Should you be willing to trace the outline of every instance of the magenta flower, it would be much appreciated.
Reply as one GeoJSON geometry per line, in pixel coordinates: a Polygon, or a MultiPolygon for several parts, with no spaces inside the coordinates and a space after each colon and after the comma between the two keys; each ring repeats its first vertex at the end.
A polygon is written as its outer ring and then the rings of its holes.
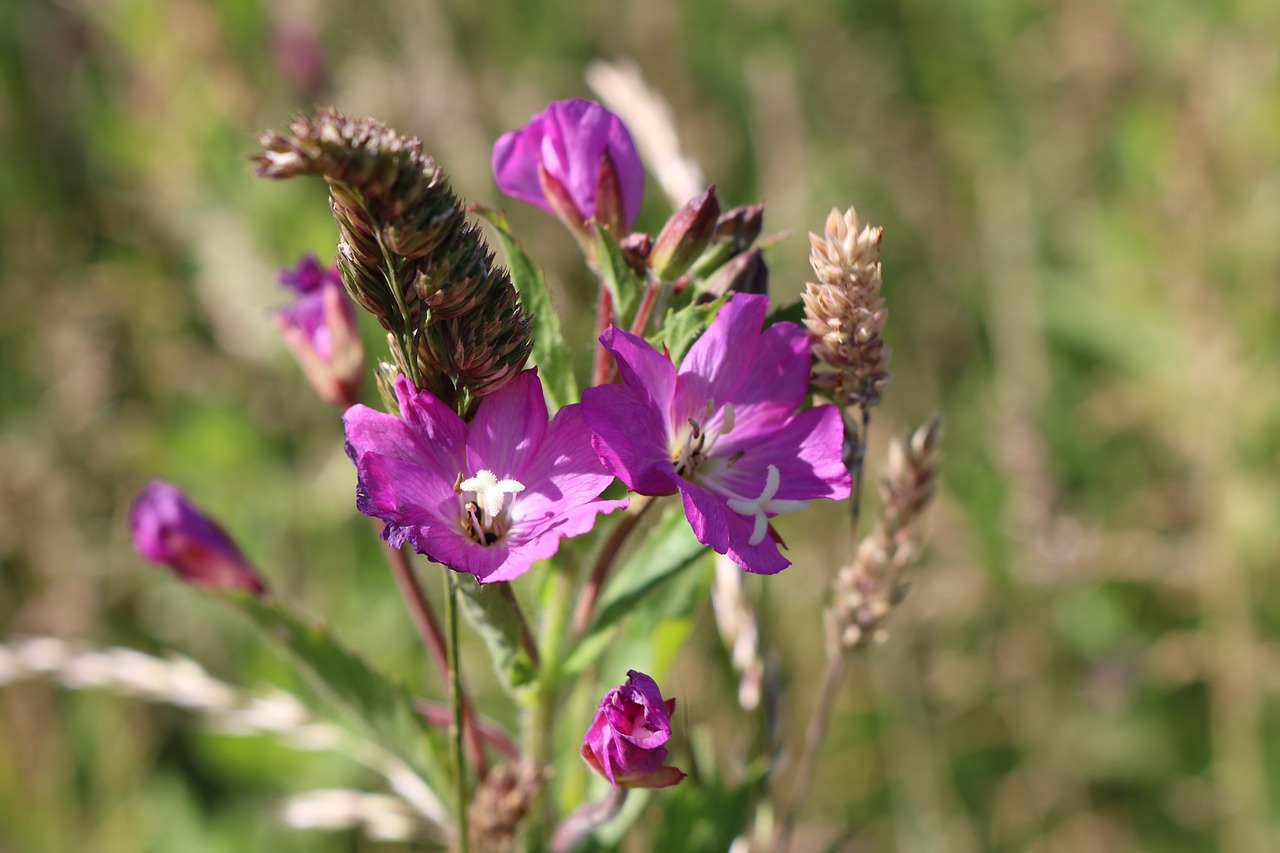
{"type": "Polygon", "coordinates": [[[336,268],[323,266],[313,254],[302,257],[294,269],[280,271],[279,282],[299,294],[293,302],[276,310],[274,317],[275,325],[319,396],[330,404],[351,405],[358,397],[363,371],[363,351],[357,328],[354,307],[345,292],[336,268]]]}
{"type": "Polygon", "coordinates": [[[678,368],[641,338],[611,326],[600,338],[618,364],[623,384],[592,387],[584,391],[583,418],[594,434],[593,445],[605,466],[636,492],[651,495],[681,493],[685,513],[698,539],[752,572],[773,574],[791,564],[778,550],[779,539],[768,522],[774,515],[799,510],[811,499],[844,499],[850,494],[850,478],[841,456],[843,432],[839,410],[829,404],[795,412],[808,394],[811,360],[806,333],[800,325],[781,321],[761,331],[769,300],[763,295],[736,294],[720,310],[710,327],[693,345],[678,368]]]}
{"type": "Polygon", "coordinates": [[[527,370],[481,402],[474,420],[469,424],[431,394],[417,390],[401,375],[395,385],[401,416],[397,417],[357,405],[344,415],[348,453],[358,470],[357,508],[386,522],[382,536],[396,548],[409,541],[419,553],[454,570],[472,573],[481,582],[510,580],[525,572],[534,561],[554,555],[562,538],[583,534],[592,528],[597,515],[626,506],[626,501],[596,500],[612,480],[592,451],[590,435],[577,404],[561,408],[550,422],[537,371],[527,370]]]}
{"type": "Polygon", "coordinates": [[[607,692],[600,704],[591,724],[584,737],[581,754],[589,766],[604,777],[616,788],[662,788],[677,784],[687,775],[673,766],[663,766],[669,753],[664,745],[671,735],[670,715],[674,712],[675,699],[663,700],[658,686],[650,676],[631,669],[626,683],[607,692]]]}
{"type": "Polygon", "coordinates": [[[196,508],[179,488],[166,481],[154,480],[147,484],[134,500],[130,508],[129,519],[134,547],[141,556],[153,562],[169,566],[183,580],[195,586],[240,590],[261,594],[265,589],[264,583],[223,528],[196,508]]]}
{"type": "Polygon", "coordinates": [[[618,117],[595,102],[578,99],[553,102],[521,129],[504,134],[495,143],[492,156],[492,169],[499,189],[505,194],[537,206],[562,218],[577,219],[577,223],[569,221],[570,228],[580,228],[581,223],[594,219],[613,228],[616,236],[629,229],[640,209],[644,183],[643,170],[630,133],[618,117]]]}

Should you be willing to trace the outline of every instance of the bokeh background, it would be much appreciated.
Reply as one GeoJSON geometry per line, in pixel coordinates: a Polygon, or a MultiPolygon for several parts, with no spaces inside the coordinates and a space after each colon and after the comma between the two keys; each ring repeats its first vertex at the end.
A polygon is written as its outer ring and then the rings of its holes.
{"type": "MultiPolygon", "coordinates": [[[[239,618],[141,563],[129,546],[124,516],[129,497],[151,475],[177,481],[230,527],[270,580],[392,672],[431,690],[411,627],[352,499],[353,474],[341,451],[337,414],[316,401],[269,324],[277,269],[307,250],[330,256],[335,233],[319,183],[267,184],[249,175],[254,134],[318,103],[378,117],[423,139],[467,199],[502,205],[488,174],[488,146],[552,99],[589,95],[582,73],[593,59],[631,59],[674,106],[681,139],[729,204],[767,202],[766,232],[788,234],[769,254],[775,297],[795,298],[808,275],[806,235],[837,205],[885,227],[883,261],[895,377],[872,423],[872,478],[887,441],[942,409],[948,425],[929,555],[885,645],[861,657],[847,676],[800,838],[806,850],[853,830],[847,849],[890,851],[1260,851],[1280,848],[1280,592],[1280,5],[1271,0],[990,0],[947,4],[913,0],[621,0],[612,3],[305,0],[9,0],[0,18],[0,638],[32,633],[192,655],[229,682],[260,688],[284,677],[278,662],[239,618]]],[[[337,785],[376,788],[378,779],[344,759],[207,733],[191,714],[108,695],[31,683],[0,688],[0,851],[382,850],[356,834],[294,833],[278,823],[277,802],[294,791],[337,785]]],[[[838,512],[785,525],[797,567],[753,585],[785,673],[783,737],[797,743],[823,666],[817,617],[845,538],[838,512]]],[[[688,726],[715,726],[726,766],[734,762],[732,681],[706,607],[663,688],[681,697],[688,726]]],[[[591,290],[569,237],[550,217],[506,202],[515,228],[550,277],[587,365],[591,290]]],[[[640,227],[659,228],[668,207],[652,183],[640,227]]],[[[477,653],[473,678],[488,703],[503,703],[477,653]]]]}

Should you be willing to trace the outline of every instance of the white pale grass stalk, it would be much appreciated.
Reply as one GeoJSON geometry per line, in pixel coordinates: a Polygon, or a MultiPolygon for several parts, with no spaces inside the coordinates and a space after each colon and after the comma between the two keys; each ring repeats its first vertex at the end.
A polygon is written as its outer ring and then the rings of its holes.
{"type": "Polygon", "coordinates": [[[631,132],[639,153],[668,198],[673,208],[679,208],[706,189],[705,177],[697,162],[682,150],[677,132],[674,113],[669,103],[646,83],[637,65],[631,61],[616,63],[597,61],[588,66],[585,77],[588,84],[608,109],[619,116],[631,132]]]}
{"type": "MultiPolygon", "coordinates": [[[[420,829],[422,822],[444,827],[448,819],[442,803],[426,783],[401,760],[375,744],[354,737],[340,727],[314,720],[302,702],[291,694],[277,689],[252,697],[209,675],[198,663],[182,656],[159,658],[125,647],[79,649],[61,638],[36,636],[16,638],[0,646],[0,687],[31,680],[49,680],[69,689],[101,689],[131,698],[179,707],[202,715],[218,733],[233,736],[273,735],[289,748],[307,751],[331,751],[343,754],[381,774],[396,796],[379,795],[400,804],[406,814],[415,815],[420,829]]],[[[379,831],[391,825],[385,821],[376,825],[379,831]]],[[[363,824],[373,838],[373,825],[363,824]]]]}

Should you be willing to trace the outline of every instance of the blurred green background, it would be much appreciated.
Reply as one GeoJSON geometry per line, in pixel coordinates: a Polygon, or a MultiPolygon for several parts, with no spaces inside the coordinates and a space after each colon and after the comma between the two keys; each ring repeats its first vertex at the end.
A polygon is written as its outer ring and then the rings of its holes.
{"type": "MultiPolygon", "coordinates": [[[[254,134],[318,103],[377,117],[424,140],[465,198],[502,205],[487,171],[489,145],[553,99],[588,95],[583,70],[591,60],[631,58],[675,107],[681,139],[728,204],[766,201],[766,231],[789,234],[769,255],[775,297],[795,298],[808,275],[805,233],[848,204],[885,229],[883,260],[895,378],[872,422],[872,478],[887,442],[941,409],[948,419],[942,487],[931,518],[931,551],[885,645],[859,658],[845,682],[797,850],[855,830],[847,849],[890,851],[1260,851],[1280,848],[1280,592],[1280,5],[1271,0],[981,0],[969,3],[722,0],[515,3],[202,0],[9,0],[0,8],[0,637],[37,634],[191,654],[220,678],[254,688],[285,681],[278,663],[238,618],[141,563],[128,545],[126,502],[150,476],[175,480],[231,529],[277,589],[332,623],[375,661],[429,693],[433,683],[353,496],[336,413],[317,402],[270,326],[275,271],[307,250],[330,256],[336,235],[319,182],[263,183],[249,174],[254,134]]],[[[385,850],[355,835],[290,832],[275,816],[286,794],[326,786],[378,788],[378,779],[345,760],[205,733],[193,716],[112,696],[28,683],[0,689],[0,851],[385,850]]],[[[823,665],[817,616],[846,541],[834,508],[782,524],[798,565],[774,579],[752,579],[786,672],[783,737],[797,745],[823,665]]],[[[714,722],[726,765],[741,748],[724,656],[704,606],[691,641],[663,685],[691,727],[714,722]]],[[[508,201],[512,223],[555,287],[587,364],[592,293],[569,236],[549,216],[508,201]]],[[[509,721],[477,648],[473,683],[509,721]]],[[[652,182],[639,228],[659,228],[666,205],[652,182]]]]}

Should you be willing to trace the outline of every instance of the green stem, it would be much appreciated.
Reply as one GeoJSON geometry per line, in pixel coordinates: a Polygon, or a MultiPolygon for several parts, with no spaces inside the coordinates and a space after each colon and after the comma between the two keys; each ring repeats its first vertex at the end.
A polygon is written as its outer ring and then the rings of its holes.
{"type": "Polygon", "coordinates": [[[446,625],[449,636],[449,681],[452,722],[450,728],[451,751],[456,773],[455,796],[456,824],[458,836],[458,850],[462,853],[469,853],[469,831],[467,817],[468,798],[467,793],[466,767],[463,755],[463,715],[460,666],[457,593],[451,572],[447,570],[444,575],[446,602],[446,625]]]}

